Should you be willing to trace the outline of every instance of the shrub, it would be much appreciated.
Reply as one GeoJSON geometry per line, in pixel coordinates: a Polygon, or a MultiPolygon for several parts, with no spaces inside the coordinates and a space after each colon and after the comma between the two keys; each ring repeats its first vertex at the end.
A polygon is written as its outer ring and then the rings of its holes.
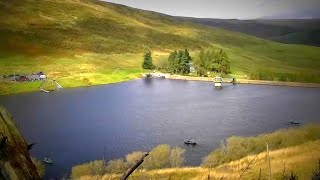
{"type": "MultiPolygon", "coordinates": [[[[111,160],[105,165],[104,161],[100,160],[95,161],[87,163],[81,165],[77,165],[72,168],[71,179],[77,179],[83,176],[89,176],[102,175],[106,173],[121,174],[125,172],[130,166],[132,164],[141,158],[145,153],[140,151],[136,151],[126,155],[125,160],[121,159],[111,160]]],[[[171,149],[169,145],[163,144],[159,145],[150,151],[149,156],[146,157],[141,167],[145,169],[157,169],[169,167],[179,167],[183,165],[184,160],[184,156],[185,150],[181,148],[177,147],[171,149]]]]}
{"type": "Polygon", "coordinates": [[[122,159],[115,159],[117,160],[112,160],[108,162],[108,164],[106,168],[107,173],[114,173],[116,174],[123,173],[127,170],[128,166],[129,168],[128,163],[127,163],[122,159]]]}
{"type": "Polygon", "coordinates": [[[172,149],[171,148],[170,159],[170,163],[171,167],[181,167],[183,165],[184,161],[184,157],[185,149],[179,148],[181,147],[176,147],[172,149]]]}
{"type": "Polygon", "coordinates": [[[207,156],[203,158],[202,162],[202,166],[208,167],[211,168],[224,163],[225,161],[225,155],[223,150],[222,149],[218,149],[212,152],[207,156]]]}
{"type": "Polygon", "coordinates": [[[170,146],[165,144],[161,144],[163,145],[159,145],[150,151],[149,156],[146,157],[142,167],[146,169],[158,169],[162,168],[167,167],[169,166],[170,150],[170,146]]]}
{"type": "Polygon", "coordinates": [[[71,178],[74,179],[80,178],[81,176],[92,175],[103,175],[106,171],[105,165],[103,160],[96,160],[91,162],[79,165],[74,166],[72,169],[71,174],[71,178]]]}
{"type": "Polygon", "coordinates": [[[141,158],[145,153],[140,151],[136,151],[131,153],[126,155],[126,159],[127,163],[131,165],[132,164],[141,158]]]}

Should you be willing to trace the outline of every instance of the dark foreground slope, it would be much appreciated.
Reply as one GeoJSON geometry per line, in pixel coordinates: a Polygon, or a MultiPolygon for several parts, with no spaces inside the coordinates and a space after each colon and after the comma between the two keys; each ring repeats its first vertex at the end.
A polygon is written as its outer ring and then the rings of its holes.
{"type": "Polygon", "coordinates": [[[31,160],[29,153],[27,149],[27,144],[23,138],[15,125],[13,120],[11,116],[4,107],[0,106],[0,179],[32,179],[36,180],[40,179],[36,167],[31,160]]]}

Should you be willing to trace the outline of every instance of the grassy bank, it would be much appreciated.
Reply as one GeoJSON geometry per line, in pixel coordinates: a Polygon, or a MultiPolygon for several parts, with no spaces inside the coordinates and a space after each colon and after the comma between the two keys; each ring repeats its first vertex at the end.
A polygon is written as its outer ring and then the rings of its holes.
{"type": "Polygon", "coordinates": [[[277,81],[273,81],[257,80],[239,79],[237,79],[237,83],[242,84],[249,84],[266,85],[282,86],[299,87],[305,87],[316,88],[320,88],[320,83],[311,83],[295,82],[277,81]]]}
{"type": "MultiPolygon", "coordinates": [[[[12,74],[29,73],[43,71],[48,75],[49,80],[54,79],[65,88],[99,85],[120,82],[135,79],[139,77],[141,73],[146,72],[145,70],[141,69],[142,53],[134,54],[130,53],[126,54],[108,54],[86,53],[84,54],[79,54],[55,56],[37,56],[33,57],[25,56],[0,55],[0,72],[7,75],[12,74]]],[[[271,63],[264,65],[269,68],[270,73],[274,79],[264,78],[270,81],[256,81],[240,79],[238,83],[276,85],[299,86],[306,87],[320,87],[318,86],[320,76],[316,76],[316,70],[313,75],[309,68],[288,66],[283,63],[277,67],[272,68],[271,63]],[[289,76],[293,76],[299,70],[300,74],[294,76],[301,79],[296,83],[288,82],[292,79],[283,79],[283,81],[276,81],[280,76],[274,75],[284,72],[288,72],[289,76]],[[308,72],[313,79],[307,79],[303,80],[304,76],[303,72],[308,72]],[[314,84],[307,83],[314,82],[314,84]]],[[[0,79],[0,95],[34,91],[38,91],[41,82],[15,82],[5,81],[0,79]]],[[[230,60],[231,64],[232,77],[243,78],[246,74],[248,78],[257,79],[265,79],[262,77],[260,78],[250,77],[251,70],[247,68],[244,60],[242,64],[237,62],[242,55],[238,53],[238,56],[232,56],[230,60]]],[[[167,61],[168,53],[154,51],[153,55],[154,63],[159,67],[167,66],[167,61]]],[[[195,80],[212,81],[212,78],[185,76],[172,76],[171,79],[195,80]]],[[[45,89],[56,89],[49,83],[45,83],[45,89]]],[[[191,53],[193,58],[197,58],[197,50],[191,53]]]]}
{"type": "MultiPolygon", "coordinates": [[[[267,85],[282,86],[301,87],[307,87],[320,88],[320,84],[318,83],[309,83],[295,82],[277,81],[271,81],[259,80],[241,79],[236,79],[236,84],[248,84],[267,85]]],[[[200,81],[213,82],[213,80],[214,76],[210,77],[204,77],[188,76],[176,75],[173,75],[169,76],[169,79],[181,80],[200,81]]]]}
{"type": "MultiPolygon", "coordinates": [[[[266,152],[257,154],[248,156],[241,159],[213,168],[191,167],[166,169],[147,171],[140,170],[134,173],[129,179],[139,179],[143,180],[156,179],[203,179],[221,179],[221,178],[230,180],[239,179],[241,174],[242,179],[264,179],[268,179],[268,166],[266,152]],[[249,169],[245,172],[245,168],[249,165],[249,169]],[[260,172],[260,167],[261,169],[261,175],[260,172]]],[[[275,179],[281,179],[282,176],[289,176],[291,171],[301,179],[311,179],[313,173],[318,167],[318,161],[320,158],[320,141],[312,141],[296,146],[294,146],[277,150],[270,151],[270,155],[272,172],[272,177],[275,179]]],[[[103,176],[84,176],[79,179],[83,180],[90,179],[119,179],[120,175],[113,174],[115,175],[108,174],[103,176]]]]}
{"type": "MultiPolygon", "coordinates": [[[[54,79],[65,88],[85,86],[89,86],[119,82],[134,79],[138,77],[144,71],[139,68],[140,62],[140,54],[134,55],[128,54],[116,55],[94,54],[84,54],[80,55],[77,55],[65,57],[46,57],[48,56],[38,57],[10,56],[0,57],[0,70],[3,74],[24,73],[29,73],[42,71],[45,72],[50,80],[54,79]]],[[[36,82],[19,82],[1,81],[0,79],[0,94],[8,94],[32,91],[38,91],[41,83],[40,81],[36,82]]],[[[45,89],[56,89],[49,82],[45,84],[45,89]]]]}
{"type": "Polygon", "coordinates": [[[320,124],[311,124],[313,125],[308,125],[297,128],[281,129],[269,134],[263,134],[253,137],[245,137],[233,136],[226,139],[225,142],[221,142],[220,147],[215,150],[203,159],[202,165],[206,167],[216,167],[222,164],[237,160],[249,155],[261,153],[261,152],[265,151],[266,145],[266,141],[268,141],[269,149],[274,150],[285,148],[302,144],[309,141],[315,141],[320,140],[320,124]]]}
{"type": "MultiPolygon", "coordinates": [[[[209,179],[219,179],[223,177],[223,179],[239,179],[240,175],[244,179],[260,179],[264,179],[268,178],[268,166],[266,152],[266,140],[268,140],[271,161],[272,175],[274,179],[283,179],[282,176],[288,176],[292,172],[301,179],[309,179],[315,170],[317,170],[318,161],[320,160],[320,124],[313,124],[295,128],[283,129],[267,134],[263,134],[252,137],[230,137],[218,148],[203,159],[203,163],[201,167],[193,167],[167,168],[172,166],[168,164],[163,164],[154,168],[147,168],[151,160],[155,163],[163,163],[167,157],[169,162],[173,156],[164,156],[166,150],[158,147],[166,147],[163,145],[158,146],[156,155],[154,150],[151,151],[152,157],[147,157],[143,165],[131,175],[131,179],[209,179]]],[[[104,166],[102,161],[97,161],[75,166],[72,170],[72,178],[89,179],[93,178],[112,179],[118,179],[121,175],[120,173],[125,171],[129,164],[125,165],[125,161],[121,160],[114,160],[107,162],[108,166],[104,166]],[[113,172],[107,169],[113,166],[113,172]],[[99,166],[97,162],[101,162],[99,166]],[[120,171],[115,171],[116,168],[120,171]]]]}

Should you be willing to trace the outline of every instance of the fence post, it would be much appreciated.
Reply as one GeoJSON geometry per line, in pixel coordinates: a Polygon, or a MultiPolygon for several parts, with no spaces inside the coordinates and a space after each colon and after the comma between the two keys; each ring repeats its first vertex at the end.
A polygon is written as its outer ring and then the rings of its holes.
{"type": "Polygon", "coordinates": [[[271,174],[271,165],[270,161],[269,150],[268,141],[266,141],[267,157],[268,159],[269,175],[269,180],[271,180],[272,179],[271,174]]]}

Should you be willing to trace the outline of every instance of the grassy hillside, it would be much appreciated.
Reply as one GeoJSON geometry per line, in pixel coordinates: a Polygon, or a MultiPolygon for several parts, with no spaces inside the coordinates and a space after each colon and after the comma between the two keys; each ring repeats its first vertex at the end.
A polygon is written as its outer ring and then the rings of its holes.
{"type": "MultiPolygon", "coordinates": [[[[266,152],[255,155],[248,156],[239,160],[228,163],[212,169],[208,168],[195,167],[185,168],[180,168],[156,170],[144,172],[136,172],[130,179],[180,179],[195,179],[193,180],[221,179],[230,180],[239,179],[241,174],[242,179],[259,179],[268,179],[268,166],[266,158],[266,152]],[[250,164],[248,171],[244,171],[249,164],[250,164]],[[260,167],[261,169],[261,177],[260,175],[260,167]]],[[[273,179],[280,179],[284,175],[290,175],[291,171],[301,179],[310,179],[314,172],[318,167],[318,161],[320,157],[319,150],[320,152],[320,141],[315,141],[296,146],[273,151],[270,151],[272,174],[273,179]]],[[[102,177],[102,179],[116,179],[120,176],[112,175],[107,175],[102,177]]],[[[89,179],[93,177],[83,177],[82,180],[89,179]]]]}
{"type": "MultiPolygon", "coordinates": [[[[307,46],[280,44],[243,34],[212,27],[198,25],[191,22],[182,22],[174,17],[152,12],[140,10],[124,6],[92,0],[12,0],[0,2],[0,74],[27,73],[42,71],[48,74],[50,79],[55,79],[64,87],[71,87],[86,86],[116,82],[136,78],[141,71],[142,53],[148,50],[152,50],[156,64],[162,64],[166,59],[170,50],[187,48],[195,54],[202,48],[213,46],[225,49],[230,57],[232,74],[241,78],[245,74],[254,74],[253,78],[309,82],[320,82],[320,48],[307,46]]],[[[5,82],[0,79],[0,94],[4,94],[38,90],[39,83],[19,83],[5,82]]]]}
{"type": "MultiPolygon", "coordinates": [[[[243,158],[219,166],[215,168],[194,167],[176,168],[146,171],[142,170],[135,172],[129,179],[182,179],[221,179],[223,176],[223,179],[231,180],[238,179],[241,175],[241,179],[264,179],[268,179],[268,164],[266,151],[261,153],[247,156],[243,158]],[[261,169],[261,175],[260,172],[260,167],[261,169]]],[[[315,141],[311,141],[295,146],[270,151],[272,177],[275,179],[282,179],[283,176],[289,176],[292,172],[300,179],[311,179],[314,171],[318,170],[318,162],[320,158],[320,140],[315,141]]],[[[122,175],[112,174],[108,174],[103,176],[83,176],[79,179],[83,180],[95,178],[102,179],[118,179],[122,175]]]]}
{"type": "Polygon", "coordinates": [[[181,19],[191,21],[209,26],[218,27],[236,32],[240,32],[259,37],[279,42],[293,44],[302,44],[316,46],[320,46],[320,38],[319,34],[320,30],[320,19],[266,19],[248,20],[226,19],[195,18],[180,17],[181,19]]]}

